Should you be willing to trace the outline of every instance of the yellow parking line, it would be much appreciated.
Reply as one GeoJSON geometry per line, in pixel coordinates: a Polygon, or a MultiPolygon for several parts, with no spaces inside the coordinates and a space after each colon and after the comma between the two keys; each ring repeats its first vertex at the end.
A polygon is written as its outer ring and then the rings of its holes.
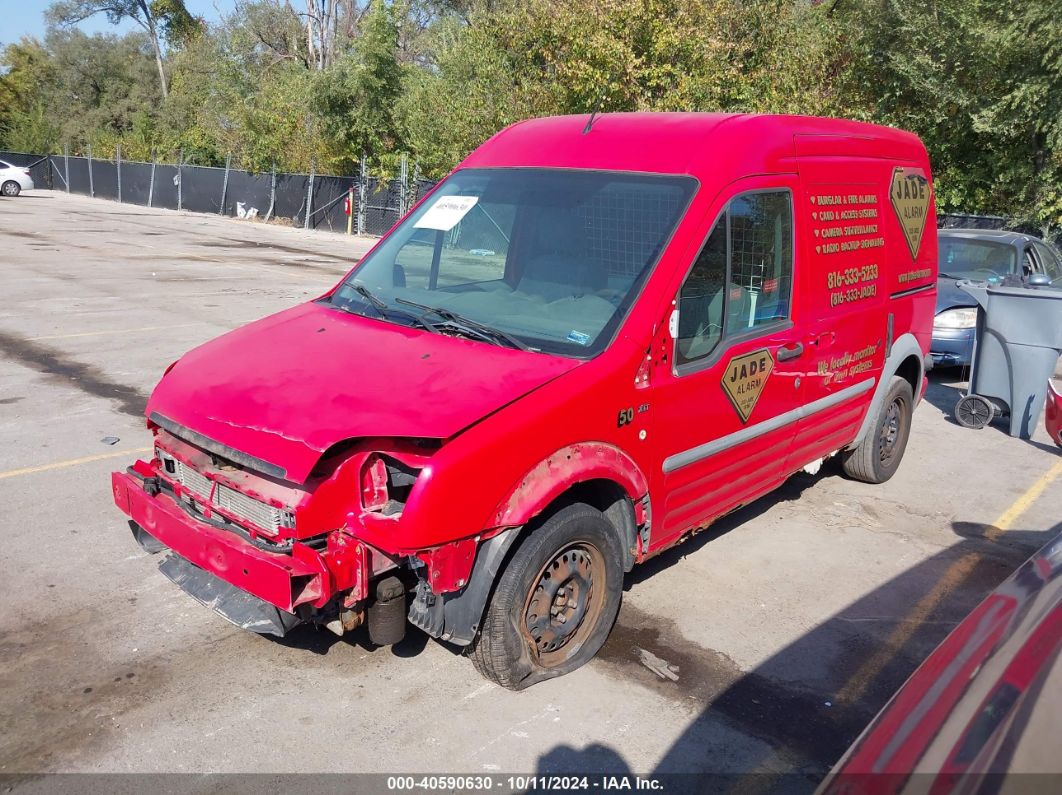
{"type": "Polygon", "coordinates": [[[134,455],[151,451],[152,447],[141,448],[110,452],[74,459],[0,472],[0,479],[8,478],[65,468],[108,459],[134,455]]]}
{"type": "MultiPolygon", "coordinates": [[[[880,649],[870,658],[848,679],[837,693],[837,701],[851,703],[858,700],[881,671],[901,650],[947,594],[960,584],[972,571],[982,556],[976,552],[968,552],[951,564],[931,590],[925,594],[899,622],[880,649]]],[[[1033,504],[1052,482],[1062,474],[1062,460],[1059,460],[1017,499],[985,530],[984,537],[993,542],[1013,527],[1016,522],[1033,504]]]]}
{"type": "Polygon", "coordinates": [[[993,541],[1002,533],[1012,528],[1014,524],[1020,517],[1039,497],[1055,479],[1062,475],[1062,459],[1060,459],[1003,513],[986,532],[986,537],[993,541]]]}

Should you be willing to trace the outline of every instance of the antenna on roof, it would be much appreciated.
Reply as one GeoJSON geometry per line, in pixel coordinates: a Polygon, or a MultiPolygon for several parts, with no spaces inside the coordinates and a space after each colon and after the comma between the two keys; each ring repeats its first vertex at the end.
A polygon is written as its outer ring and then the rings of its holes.
{"type": "Polygon", "coordinates": [[[591,131],[592,125],[600,109],[600,107],[604,100],[604,95],[599,97],[599,98],[585,126],[582,131],[583,136],[591,131]]]}

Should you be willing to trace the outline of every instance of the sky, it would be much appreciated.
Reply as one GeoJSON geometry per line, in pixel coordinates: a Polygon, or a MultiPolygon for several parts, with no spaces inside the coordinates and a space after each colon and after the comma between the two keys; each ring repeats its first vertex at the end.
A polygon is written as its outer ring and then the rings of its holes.
{"type": "MultiPolygon", "coordinates": [[[[19,40],[24,34],[42,38],[45,30],[44,11],[50,4],[50,0],[0,0],[0,46],[19,40]]],[[[229,12],[235,4],[235,0],[186,0],[186,6],[192,14],[214,21],[218,19],[220,12],[229,12]]],[[[104,14],[100,14],[83,22],[79,27],[87,33],[102,32],[111,32],[122,33],[137,28],[136,24],[128,20],[117,26],[109,24],[104,14]]]]}

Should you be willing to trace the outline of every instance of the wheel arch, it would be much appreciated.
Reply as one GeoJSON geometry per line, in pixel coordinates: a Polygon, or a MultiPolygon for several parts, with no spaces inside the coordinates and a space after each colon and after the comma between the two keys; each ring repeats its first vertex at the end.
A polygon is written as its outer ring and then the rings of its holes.
{"type": "Polygon", "coordinates": [[[888,392],[892,376],[897,375],[910,382],[915,403],[920,399],[921,385],[925,376],[925,354],[914,335],[906,332],[895,340],[883,366],[882,373],[874,392],[857,435],[847,449],[853,449],[861,442],[870,430],[876,416],[888,392]]]}
{"type": "Polygon", "coordinates": [[[431,595],[426,585],[420,586],[408,613],[410,621],[431,635],[461,646],[469,645],[474,639],[497,580],[507,562],[521,542],[542,521],[568,505],[582,502],[600,510],[616,531],[623,551],[623,569],[628,572],[635,562],[641,523],[648,530],[648,481],[633,460],[619,448],[605,443],[582,443],[562,448],[532,468],[498,505],[492,516],[493,526],[505,528],[479,545],[468,583],[458,592],[431,595]]]}
{"type": "Polygon", "coordinates": [[[583,502],[601,511],[619,534],[624,552],[624,570],[629,571],[635,562],[639,526],[648,521],[648,480],[634,460],[617,446],[601,442],[572,444],[557,451],[529,470],[501,501],[492,515],[491,526],[527,526],[543,515],[575,502],[583,502]]]}

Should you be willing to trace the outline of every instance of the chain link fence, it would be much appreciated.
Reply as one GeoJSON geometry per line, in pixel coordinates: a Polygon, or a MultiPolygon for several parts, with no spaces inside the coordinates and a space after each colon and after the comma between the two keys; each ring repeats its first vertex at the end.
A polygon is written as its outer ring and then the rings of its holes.
{"type": "Polygon", "coordinates": [[[369,176],[363,159],[359,175],[347,176],[277,172],[254,173],[227,167],[208,167],[189,164],[179,157],[175,163],[123,160],[119,149],[112,160],[93,157],[90,149],[86,156],[42,155],[0,151],[0,160],[29,170],[36,186],[145,206],[210,213],[248,219],[287,219],[296,227],[346,232],[349,223],[344,199],[350,199],[350,229],[354,233],[379,236],[389,230],[415,202],[435,185],[433,181],[411,178],[407,158],[402,156],[399,177],[386,181],[369,176]]]}

